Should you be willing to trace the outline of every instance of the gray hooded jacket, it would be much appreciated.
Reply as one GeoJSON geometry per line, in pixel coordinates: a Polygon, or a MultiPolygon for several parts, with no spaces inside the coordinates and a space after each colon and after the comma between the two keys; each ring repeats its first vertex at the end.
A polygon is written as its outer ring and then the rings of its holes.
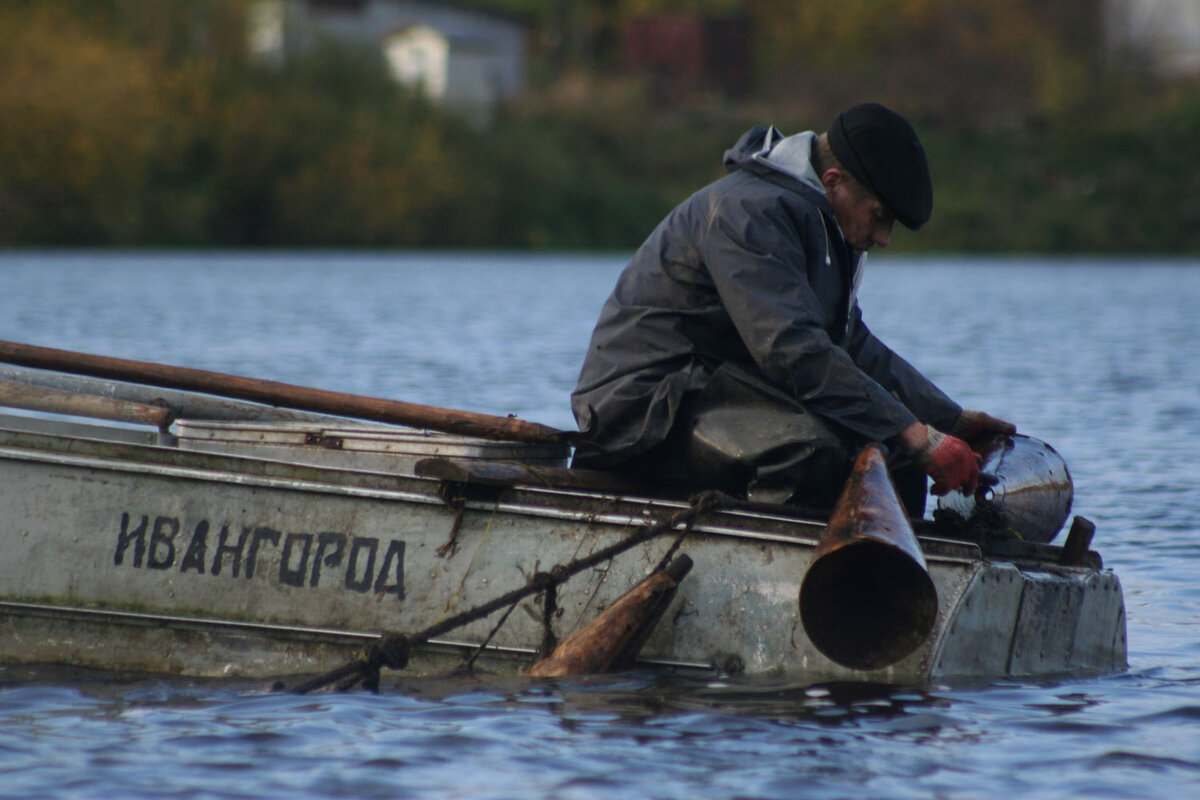
{"type": "Polygon", "coordinates": [[[600,452],[580,451],[577,464],[611,468],[640,455],[667,437],[685,393],[701,389],[721,364],[733,363],[791,395],[836,432],[864,440],[887,441],[917,419],[944,430],[954,423],[962,409],[910,365],[875,338],[863,322],[855,296],[859,261],[843,238],[810,160],[813,133],[781,138],[776,131],[755,126],[724,156],[728,175],[697,192],[670,213],[635,254],[600,313],[571,402],[576,421],[600,452]]]}

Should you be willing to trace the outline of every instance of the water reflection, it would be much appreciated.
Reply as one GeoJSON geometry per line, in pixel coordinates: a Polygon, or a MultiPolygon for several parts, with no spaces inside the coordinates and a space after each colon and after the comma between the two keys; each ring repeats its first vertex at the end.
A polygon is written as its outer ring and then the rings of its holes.
{"type": "MultiPolygon", "coordinates": [[[[237,774],[253,772],[268,779],[261,796],[353,790],[356,797],[390,797],[401,783],[418,796],[509,797],[528,779],[546,796],[598,796],[599,791],[663,785],[666,797],[790,797],[797,780],[814,781],[814,796],[837,796],[850,782],[863,784],[869,796],[908,796],[906,780],[991,792],[999,787],[1034,795],[1062,769],[1075,773],[1075,789],[1102,773],[1111,791],[1149,770],[1189,776],[1200,769],[1191,734],[1200,722],[1200,705],[1194,704],[1200,669],[1156,669],[1090,681],[1013,682],[933,687],[706,679],[633,672],[617,676],[546,680],[487,675],[417,679],[393,674],[378,695],[360,691],[296,696],[246,682],[175,680],[46,668],[5,669],[2,674],[0,748],[32,787],[79,758],[125,788],[149,782],[155,760],[170,759],[174,769],[165,784],[179,791],[203,781],[216,796],[232,796],[237,774]],[[1155,687],[1154,702],[1134,698],[1155,687]]],[[[101,797],[102,781],[94,793],[77,788],[78,796],[101,797]]]]}

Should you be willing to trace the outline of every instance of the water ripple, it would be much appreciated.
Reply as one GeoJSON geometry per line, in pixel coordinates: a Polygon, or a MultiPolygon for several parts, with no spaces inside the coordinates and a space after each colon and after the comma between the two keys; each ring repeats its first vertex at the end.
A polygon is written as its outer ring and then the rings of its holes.
{"type": "MultiPolygon", "coordinates": [[[[706,682],[639,674],[577,681],[537,682],[488,676],[419,680],[395,676],[382,692],[295,697],[246,682],[146,678],[34,667],[0,667],[0,798],[410,798],[523,800],[796,798],[1187,797],[1200,780],[1200,484],[1196,479],[1200,413],[1200,284],[1194,263],[887,258],[873,262],[861,298],[871,329],[963,403],[1011,418],[1026,432],[1051,442],[1069,462],[1077,489],[1073,511],[1097,522],[1096,545],[1127,591],[1131,670],[1111,677],[917,687],[822,685],[743,680],[706,682]],[[966,309],[965,313],[913,314],[913,308],[966,309]]],[[[573,427],[567,401],[590,330],[625,256],[443,254],[439,253],[85,254],[0,253],[0,338],[240,374],[435,405],[517,415],[559,427],[573,427]]]]}

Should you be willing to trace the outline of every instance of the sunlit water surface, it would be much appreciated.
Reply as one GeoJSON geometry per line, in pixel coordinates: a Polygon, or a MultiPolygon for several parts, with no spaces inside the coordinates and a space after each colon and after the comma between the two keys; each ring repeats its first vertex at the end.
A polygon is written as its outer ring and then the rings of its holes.
{"type": "MultiPolygon", "coordinates": [[[[1200,779],[1200,263],[1123,260],[881,259],[872,262],[861,299],[871,328],[963,404],[1011,419],[1064,454],[1076,482],[1075,511],[1098,523],[1095,545],[1126,587],[1130,670],[1108,677],[913,687],[831,686],[744,680],[703,681],[638,674],[547,683],[483,676],[440,680],[395,678],[382,692],[300,696],[272,693],[259,683],[110,675],[39,667],[0,667],[0,797],[689,798],[1196,797],[1200,779]]],[[[567,402],[593,321],[623,262],[621,257],[426,254],[0,254],[0,338],[529,419],[573,428],[567,402]]]]}

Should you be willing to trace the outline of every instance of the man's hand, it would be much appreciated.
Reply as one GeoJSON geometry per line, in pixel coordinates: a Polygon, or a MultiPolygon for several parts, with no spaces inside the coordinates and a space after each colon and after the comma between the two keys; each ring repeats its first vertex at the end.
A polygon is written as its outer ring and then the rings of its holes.
{"type": "Polygon", "coordinates": [[[1010,435],[1016,433],[1016,426],[1011,423],[991,416],[981,411],[964,409],[951,430],[952,435],[965,441],[973,447],[986,439],[996,435],[1010,435]]]}
{"type": "Polygon", "coordinates": [[[978,484],[980,457],[963,440],[919,423],[915,423],[901,434],[900,440],[905,445],[913,459],[933,480],[932,494],[943,495],[954,489],[960,489],[964,495],[974,494],[978,484]]]}

